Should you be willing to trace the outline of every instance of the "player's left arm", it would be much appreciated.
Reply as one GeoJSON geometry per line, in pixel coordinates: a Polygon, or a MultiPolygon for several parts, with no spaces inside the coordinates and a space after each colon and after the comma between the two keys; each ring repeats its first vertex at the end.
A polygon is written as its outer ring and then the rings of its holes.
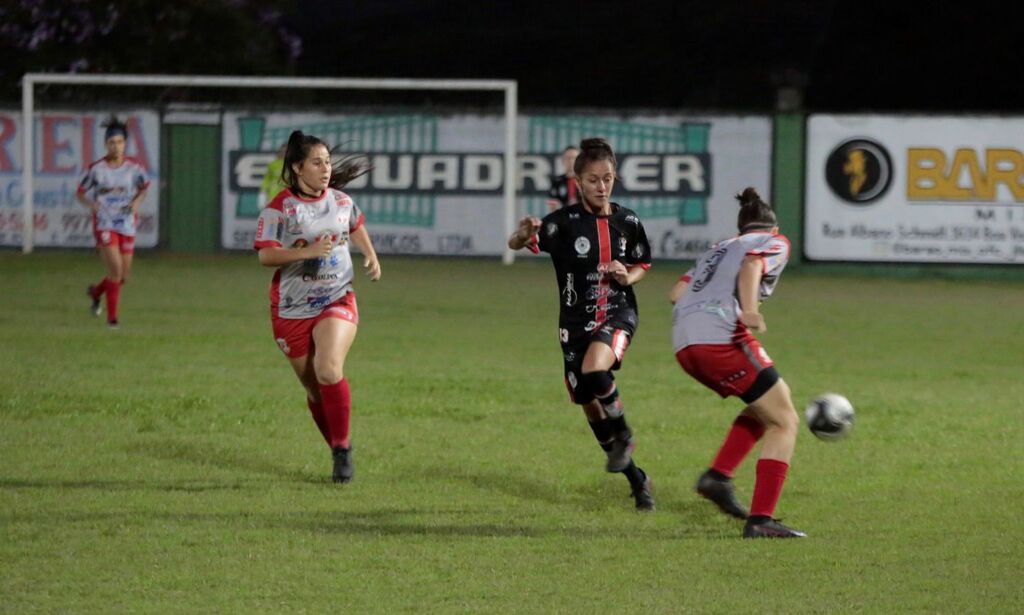
{"type": "Polygon", "coordinates": [[[144,200],[150,185],[150,181],[145,171],[141,168],[139,168],[134,182],[138,189],[135,195],[129,204],[133,216],[138,215],[138,210],[144,200]]]}
{"type": "Polygon", "coordinates": [[[744,257],[740,269],[737,281],[737,292],[741,313],[740,318],[741,322],[755,332],[764,332],[767,328],[764,318],[759,311],[760,285],[763,273],[763,265],[761,255],[749,254],[744,257]]]}
{"type": "Polygon", "coordinates": [[[380,279],[381,275],[381,267],[370,236],[366,229],[365,225],[360,225],[356,230],[350,232],[350,239],[356,246],[364,256],[364,269],[372,281],[376,281],[380,279]]]}

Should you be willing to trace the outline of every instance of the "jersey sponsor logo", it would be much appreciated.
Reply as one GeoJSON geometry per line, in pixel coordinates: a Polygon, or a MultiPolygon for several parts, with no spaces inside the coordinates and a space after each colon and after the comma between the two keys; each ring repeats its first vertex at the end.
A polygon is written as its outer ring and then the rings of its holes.
{"type": "Polygon", "coordinates": [[[627,239],[624,237],[619,237],[619,255],[623,257],[626,255],[627,243],[627,239]]]}
{"type": "Polygon", "coordinates": [[[569,339],[569,333],[567,329],[561,328],[559,330],[559,338],[562,343],[567,343],[569,339]]]}
{"type": "Polygon", "coordinates": [[[554,237],[558,229],[557,224],[553,223],[549,223],[546,227],[546,233],[548,237],[554,237]]]}
{"type": "Polygon", "coordinates": [[[858,138],[846,141],[837,146],[828,156],[825,167],[826,182],[834,193],[843,200],[854,205],[866,205],[880,198],[889,188],[892,178],[892,163],[888,152],[879,144],[871,140],[858,138]]]}
{"type": "Polygon", "coordinates": [[[312,274],[304,273],[301,279],[305,282],[319,281],[330,280],[336,280],[340,278],[340,275],[337,273],[322,273],[312,274]]]}
{"type": "Polygon", "coordinates": [[[290,347],[287,342],[284,338],[276,338],[276,342],[282,352],[286,354],[290,354],[290,347]]]}
{"type": "Polygon", "coordinates": [[[598,326],[598,323],[592,320],[587,323],[587,324],[584,328],[586,332],[591,332],[595,330],[598,326]]]}
{"type": "Polygon", "coordinates": [[[567,376],[567,379],[573,389],[576,390],[578,386],[578,381],[576,376],[574,372],[570,371],[567,376]]]}
{"type": "Polygon", "coordinates": [[[694,292],[700,292],[713,278],[721,261],[727,252],[728,248],[724,246],[717,249],[709,258],[707,262],[700,272],[692,287],[694,292]]]}
{"type": "Polygon", "coordinates": [[[639,259],[643,258],[645,254],[645,250],[642,244],[638,242],[635,247],[633,253],[635,258],[639,259]]]}
{"type": "Polygon", "coordinates": [[[585,237],[580,237],[575,240],[574,247],[577,253],[582,256],[588,254],[590,250],[591,246],[589,239],[585,237]]]}
{"type": "Polygon", "coordinates": [[[564,358],[565,362],[572,362],[576,360],[577,356],[577,355],[574,351],[570,351],[564,354],[564,358]]]}
{"type": "Polygon", "coordinates": [[[639,220],[637,216],[630,214],[625,217],[625,221],[629,222],[635,224],[633,225],[639,224],[639,220]]]}
{"type": "Polygon", "coordinates": [[[571,273],[566,273],[566,283],[562,293],[565,298],[565,305],[569,307],[573,306],[576,304],[578,297],[574,287],[574,275],[571,273]]]}

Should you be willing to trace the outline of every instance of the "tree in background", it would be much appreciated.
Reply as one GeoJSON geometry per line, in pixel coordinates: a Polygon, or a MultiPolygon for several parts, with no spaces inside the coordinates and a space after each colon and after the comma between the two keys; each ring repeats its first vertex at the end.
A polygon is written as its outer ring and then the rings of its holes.
{"type": "MultiPolygon", "coordinates": [[[[283,75],[293,73],[296,61],[302,52],[302,40],[289,25],[286,15],[295,8],[289,0],[74,0],[16,0],[0,5],[0,54],[4,59],[0,66],[0,100],[20,100],[20,78],[27,72],[283,75]]],[[[119,89],[117,97],[130,99],[145,92],[119,89]]],[[[82,100],[82,92],[76,92],[76,100],[82,100]]],[[[151,101],[154,93],[151,89],[147,95],[151,101]]]]}

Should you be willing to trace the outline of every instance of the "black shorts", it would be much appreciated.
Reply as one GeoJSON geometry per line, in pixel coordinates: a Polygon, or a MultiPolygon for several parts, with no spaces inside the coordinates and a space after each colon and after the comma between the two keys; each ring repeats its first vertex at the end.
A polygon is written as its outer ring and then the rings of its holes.
{"type": "Polygon", "coordinates": [[[632,325],[622,322],[608,322],[591,332],[579,331],[576,335],[565,329],[560,329],[560,338],[563,355],[565,382],[571,402],[582,405],[594,400],[593,394],[580,388],[582,377],[582,364],[587,351],[592,343],[599,342],[606,344],[612,349],[616,359],[611,369],[619,370],[635,330],[632,325]]]}

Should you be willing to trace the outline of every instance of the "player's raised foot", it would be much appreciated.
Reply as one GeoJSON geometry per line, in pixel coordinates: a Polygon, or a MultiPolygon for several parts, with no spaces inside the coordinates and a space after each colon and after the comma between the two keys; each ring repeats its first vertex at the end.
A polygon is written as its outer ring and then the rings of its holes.
{"type": "Polygon", "coordinates": [[[744,528],[743,535],[744,539],[751,538],[802,538],[808,536],[803,532],[789,527],[783,524],[778,520],[766,517],[762,518],[752,517],[748,519],[744,528]]]}
{"type": "Polygon", "coordinates": [[[636,510],[640,512],[650,512],[655,510],[655,502],[652,492],[652,481],[641,469],[640,471],[643,475],[643,480],[639,483],[631,486],[632,495],[635,501],[636,510]]]}
{"type": "Polygon", "coordinates": [[[712,475],[710,468],[702,474],[696,484],[696,492],[716,505],[724,514],[740,519],[747,519],[748,511],[737,499],[734,492],[732,481],[727,478],[723,480],[712,475]]]}
{"type": "Polygon", "coordinates": [[[96,288],[93,284],[87,287],[87,294],[90,298],[91,302],[90,309],[90,313],[94,316],[98,316],[102,313],[101,300],[96,292],[96,288]]]}
{"type": "Polygon", "coordinates": [[[617,438],[611,442],[611,447],[607,452],[607,456],[606,471],[612,473],[621,472],[627,468],[632,458],[632,453],[636,447],[635,441],[630,437],[626,439],[617,438]]]}
{"type": "Polygon", "coordinates": [[[352,459],[352,447],[346,448],[340,447],[332,448],[333,466],[332,480],[336,483],[347,483],[351,481],[354,475],[354,465],[352,459]]]}
{"type": "Polygon", "coordinates": [[[119,330],[120,328],[119,323],[117,320],[107,321],[107,326],[108,330],[119,330]]]}

